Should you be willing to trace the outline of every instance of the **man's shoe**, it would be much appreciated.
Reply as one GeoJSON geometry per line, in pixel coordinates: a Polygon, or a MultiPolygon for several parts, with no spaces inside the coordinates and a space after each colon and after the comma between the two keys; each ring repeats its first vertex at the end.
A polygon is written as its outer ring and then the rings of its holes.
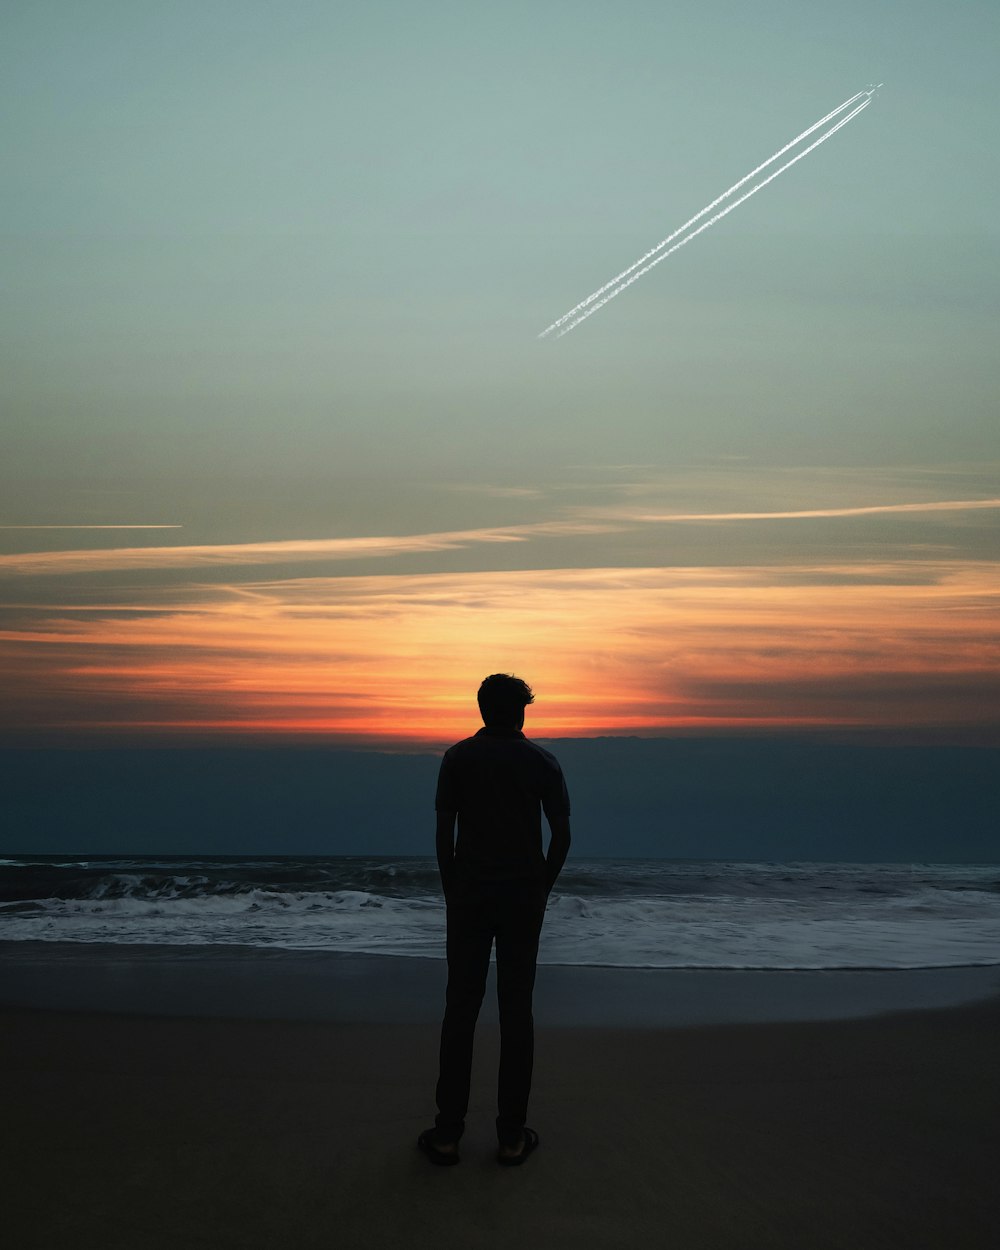
{"type": "Polygon", "coordinates": [[[451,1166],[460,1163],[460,1158],[455,1143],[447,1143],[451,1149],[441,1148],[447,1144],[435,1142],[436,1130],[432,1128],[421,1133],[417,1142],[418,1147],[434,1164],[442,1166],[451,1166]]]}
{"type": "Polygon", "coordinates": [[[521,1150],[515,1154],[505,1154],[502,1149],[497,1152],[497,1162],[503,1166],[521,1166],[539,1144],[539,1136],[533,1129],[526,1127],[523,1130],[523,1144],[521,1150]]]}

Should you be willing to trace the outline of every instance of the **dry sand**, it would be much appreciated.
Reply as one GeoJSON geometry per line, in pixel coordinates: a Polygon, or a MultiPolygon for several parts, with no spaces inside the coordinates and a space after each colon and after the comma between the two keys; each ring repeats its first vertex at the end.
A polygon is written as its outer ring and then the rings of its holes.
{"type": "Polygon", "coordinates": [[[522,1169],[500,1169],[492,1158],[496,1032],[485,1027],[479,1042],[473,1099],[460,1167],[435,1169],[414,1148],[417,1133],[432,1122],[437,1031],[430,1025],[153,1017],[15,1009],[0,1010],[0,1074],[3,1114],[2,1231],[11,1250],[156,1250],[342,1247],[634,1247],[820,1250],[956,1250],[993,1248],[999,1223],[1000,1003],[859,1019],[658,1029],[546,1028],[539,1031],[531,1122],[542,1145],[522,1169]]]}

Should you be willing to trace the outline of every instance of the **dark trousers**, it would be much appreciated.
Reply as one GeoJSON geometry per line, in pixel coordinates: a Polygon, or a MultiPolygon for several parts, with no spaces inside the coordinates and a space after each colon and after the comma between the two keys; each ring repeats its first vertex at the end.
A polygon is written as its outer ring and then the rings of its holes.
{"type": "Polygon", "coordinates": [[[485,992],[491,949],[495,940],[501,1051],[498,1081],[497,1135],[503,1145],[517,1145],[526,1118],[533,1063],[533,1030],[532,1001],[538,943],[547,897],[545,884],[537,881],[471,882],[455,886],[449,893],[447,908],[447,944],[448,982],[440,1048],[440,1069],[436,1095],[439,1113],[435,1121],[442,1140],[459,1141],[468,1109],[475,1027],[485,992]]]}

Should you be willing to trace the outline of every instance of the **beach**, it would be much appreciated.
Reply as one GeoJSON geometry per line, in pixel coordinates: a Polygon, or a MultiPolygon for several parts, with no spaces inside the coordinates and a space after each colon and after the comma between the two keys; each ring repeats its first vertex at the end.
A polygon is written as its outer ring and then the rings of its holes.
{"type": "Polygon", "coordinates": [[[889,972],[838,980],[836,974],[727,974],[540,968],[535,1079],[529,1121],[542,1137],[538,1152],[520,1169],[498,1168],[494,1160],[495,1009],[485,1006],[478,1038],[472,1100],[459,1168],[434,1168],[415,1148],[416,1135],[431,1123],[443,965],[434,960],[252,957],[234,948],[198,958],[178,952],[116,951],[13,942],[0,949],[0,1073],[4,1112],[4,1226],[11,1246],[80,1248],[385,1246],[486,1247],[520,1243],[597,1248],[642,1244],[703,1248],[984,1248],[993,1244],[1000,1206],[995,1184],[1000,1098],[998,969],[951,969],[937,976],[889,972]],[[317,1010],[319,983],[342,1009],[317,1010]],[[673,1018],[655,1005],[671,995],[682,1001],[673,1018]],[[796,999],[809,1019],[792,1019],[796,999]]]}

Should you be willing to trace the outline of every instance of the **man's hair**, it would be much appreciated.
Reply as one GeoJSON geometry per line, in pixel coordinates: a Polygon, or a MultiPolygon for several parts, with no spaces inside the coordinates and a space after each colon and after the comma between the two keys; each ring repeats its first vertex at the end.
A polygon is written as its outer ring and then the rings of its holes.
{"type": "Polygon", "coordinates": [[[534,701],[534,695],[529,685],[521,679],[513,675],[497,673],[485,678],[478,691],[477,698],[480,710],[485,724],[512,724],[516,722],[525,707],[534,701]]]}

